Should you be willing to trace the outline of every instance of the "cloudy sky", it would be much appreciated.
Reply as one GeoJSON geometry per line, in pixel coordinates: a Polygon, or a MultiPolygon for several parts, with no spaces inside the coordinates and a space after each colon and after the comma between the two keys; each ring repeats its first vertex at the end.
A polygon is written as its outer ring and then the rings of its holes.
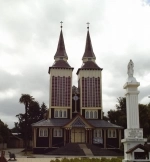
{"type": "Polygon", "coordinates": [[[43,0],[45,1],[39,0],[0,0],[0,119],[8,124],[9,128],[12,128],[17,120],[16,114],[24,112],[24,106],[19,103],[20,94],[31,94],[40,104],[44,101],[48,107],[49,89],[49,82],[48,67],[52,65],[54,61],[53,57],[56,51],[60,32],[60,21],[63,21],[63,31],[67,53],[69,58],[68,61],[71,66],[74,67],[73,76],[73,84],[77,86],[77,78],[76,74],[77,70],[82,64],[82,57],[84,52],[87,29],[85,24],[90,21],[90,33],[97,64],[103,69],[103,76],[102,80],[103,88],[103,108],[106,115],[109,109],[115,109],[115,105],[117,102],[117,98],[124,95],[125,90],[123,88],[127,78],[127,65],[130,59],[132,59],[134,63],[134,75],[141,84],[139,88],[140,92],[139,97],[139,103],[149,104],[150,100],[147,95],[150,95],[150,2],[147,0],[43,0]]]}

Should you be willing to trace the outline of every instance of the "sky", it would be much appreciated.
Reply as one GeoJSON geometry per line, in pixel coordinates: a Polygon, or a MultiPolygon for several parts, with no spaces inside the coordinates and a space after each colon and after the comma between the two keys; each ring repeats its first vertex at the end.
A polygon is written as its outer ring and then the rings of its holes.
{"type": "Polygon", "coordinates": [[[86,22],[90,22],[90,28],[89,28],[94,52],[96,56],[96,63],[103,69],[102,74],[102,86],[103,110],[106,116],[109,109],[115,109],[118,97],[124,97],[125,91],[123,87],[127,79],[127,64],[131,58],[134,63],[134,76],[140,84],[139,91],[139,103],[148,104],[150,100],[148,97],[150,94],[150,0],[65,0],[25,0],[0,0],[0,85],[0,119],[10,128],[14,127],[14,122],[18,121],[16,115],[20,113],[24,113],[24,105],[19,103],[20,94],[29,94],[35,98],[41,105],[44,101],[48,107],[49,100],[49,78],[48,69],[54,62],[54,57],[57,48],[60,31],[60,21],[63,21],[63,32],[67,55],[69,64],[74,67],[73,76],[73,85],[77,86],[77,77],[76,73],[82,64],[82,57],[84,52],[87,30],[86,22]]]}

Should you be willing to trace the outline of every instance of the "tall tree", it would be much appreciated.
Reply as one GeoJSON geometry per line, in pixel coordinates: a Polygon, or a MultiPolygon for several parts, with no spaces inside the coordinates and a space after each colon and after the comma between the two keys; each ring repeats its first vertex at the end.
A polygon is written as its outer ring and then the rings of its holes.
{"type": "Polygon", "coordinates": [[[29,108],[29,104],[34,100],[34,98],[28,94],[22,94],[19,100],[19,102],[24,104],[25,106],[25,135],[24,140],[25,138],[25,152],[27,149],[27,109],[29,108]]]}
{"type": "MultiPolygon", "coordinates": [[[[47,108],[45,104],[46,103],[42,103],[41,107],[37,101],[32,101],[31,103],[30,101],[29,108],[27,110],[27,116],[28,120],[27,127],[27,139],[28,141],[32,139],[32,124],[39,121],[43,119],[43,115],[47,112],[47,108]]],[[[21,113],[15,116],[18,117],[19,123],[18,121],[17,128],[19,128],[19,132],[23,135],[26,133],[25,130],[25,114],[21,114],[21,113]]]]}

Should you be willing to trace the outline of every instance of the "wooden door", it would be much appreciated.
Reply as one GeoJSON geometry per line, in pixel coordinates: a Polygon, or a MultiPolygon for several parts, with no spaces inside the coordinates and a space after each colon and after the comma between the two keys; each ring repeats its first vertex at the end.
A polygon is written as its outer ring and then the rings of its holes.
{"type": "Polygon", "coordinates": [[[73,128],[71,131],[71,142],[74,143],[85,143],[85,129],[83,128],[73,128]]]}

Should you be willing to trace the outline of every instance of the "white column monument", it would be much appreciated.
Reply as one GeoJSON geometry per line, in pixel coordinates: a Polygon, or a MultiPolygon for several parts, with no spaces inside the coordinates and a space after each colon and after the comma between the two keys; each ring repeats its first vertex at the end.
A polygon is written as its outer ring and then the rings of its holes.
{"type": "MultiPolygon", "coordinates": [[[[124,157],[123,162],[130,162],[135,161],[135,156],[133,151],[131,154],[127,153],[125,153],[139,144],[143,144],[142,145],[148,140],[143,138],[143,129],[139,127],[139,116],[138,97],[138,93],[139,95],[138,86],[140,85],[139,81],[138,83],[134,77],[133,78],[134,71],[133,69],[134,65],[131,59],[130,62],[129,61],[127,69],[128,77],[127,81],[125,84],[123,88],[126,89],[126,94],[125,92],[126,100],[126,104],[127,122],[127,129],[124,130],[124,139],[121,140],[121,141],[124,145],[124,157]]],[[[143,152],[143,150],[139,149],[138,148],[138,152],[143,152]]],[[[136,161],[139,161],[139,159],[136,159],[136,161]]]]}

